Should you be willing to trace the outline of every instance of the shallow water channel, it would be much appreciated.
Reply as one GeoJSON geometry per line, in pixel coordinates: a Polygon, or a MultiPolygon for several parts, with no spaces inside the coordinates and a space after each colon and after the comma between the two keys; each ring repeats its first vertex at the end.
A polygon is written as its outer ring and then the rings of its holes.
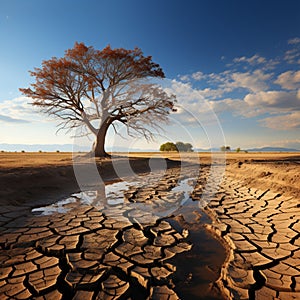
{"type": "MultiPolygon", "coordinates": [[[[137,218],[130,217],[131,222],[136,221],[144,225],[152,219],[154,223],[162,218],[168,222],[174,229],[181,233],[185,232],[186,241],[193,245],[189,251],[176,255],[166,262],[176,265],[177,271],[170,276],[174,285],[173,289],[181,299],[222,299],[222,297],[216,288],[212,288],[214,281],[218,279],[220,268],[225,259],[226,254],[224,249],[218,241],[208,234],[203,225],[210,222],[209,218],[203,211],[199,205],[198,201],[193,201],[190,196],[194,188],[195,180],[190,177],[184,177],[177,181],[169,184],[167,190],[163,191],[163,187],[154,185],[155,180],[151,180],[146,184],[139,181],[125,181],[115,182],[107,185],[86,191],[72,194],[69,198],[63,199],[51,205],[32,209],[32,213],[35,215],[65,214],[79,206],[84,205],[93,206],[113,217],[115,212],[116,220],[122,213],[124,217],[124,208],[132,207],[135,212],[140,211],[140,215],[147,214],[146,218],[141,217],[137,218]],[[148,217],[151,212],[151,218],[148,217]]],[[[127,212],[126,216],[131,216],[127,212]]]]}

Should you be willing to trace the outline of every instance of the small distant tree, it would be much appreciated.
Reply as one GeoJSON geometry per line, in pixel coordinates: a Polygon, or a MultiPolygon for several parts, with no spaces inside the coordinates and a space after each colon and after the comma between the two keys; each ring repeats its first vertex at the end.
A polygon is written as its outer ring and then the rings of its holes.
{"type": "Polygon", "coordinates": [[[188,152],[192,152],[195,151],[191,148],[193,148],[193,145],[189,143],[184,144],[186,145],[186,151],[188,152]]]}
{"type": "Polygon", "coordinates": [[[224,146],[220,147],[220,149],[222,152],[226,152],[231,150],[231,147],[229,146],[224,146]]]}
{"type": "Polygon", "coordinates": [[[236,150],[237,154],[238,153],[242,150],[241,149],[239,146],[236,150]]]}
{"type": "Polygon", "coordinates": [[[92,47],[88,47],[82,43],[75,43],[74,48],[67,50],[62,58],[53,58],[43,62],[41,68],[37,68],[29,74],[35,78],[35,83],[31,84],[31,88],[25,88],[19,89],[23,94],[33,99],[33,104],[49,115],[60,119],[59,129],[70,129],[79,128],[83,131],[79,135],[91,133],[96,137],[93,150],[95,156],[100,157],[110,156],[105,152],[105,142],[107,131],[111,125],[117,134],[120,130],[117,125],[122,124],[127,127],[127,133],[132,136],[141,136],[147,139],[153,138],[153,129],[159,130],[163,122],[168,122],[168,114],[174,110],[175,96],[167,94],[164,89],[157,84],[146,82],[145,79],[154,78],[165,78],[164,73],[159,65],[153,62],[151,56],[144,56],[139,48],[129,50],[121,48],[113,49],[109,46],[101,50],[97,50],[92,47]]]}
{"type": "Polygon", "coordinates": [[[163,144],[160,147],[160,151],[178,151],[178,150],[175,144],[171,142],[167,142],[163,144]]]}
{"type": "Polygon", "coordinates": [[[192,152],[193,150],[192,151],[193,146],[190,143],[176,142],[176,147],[179,152],[192,152]]]}
{"type": "Polygon", "coordinates": [[[160,146],[160,151],[169,151],[186,152],[193,152],[193,147],[190,143],[176,142],[176,144],[175,144],[172,142],[168,142],[163,144],[160,146]]]}

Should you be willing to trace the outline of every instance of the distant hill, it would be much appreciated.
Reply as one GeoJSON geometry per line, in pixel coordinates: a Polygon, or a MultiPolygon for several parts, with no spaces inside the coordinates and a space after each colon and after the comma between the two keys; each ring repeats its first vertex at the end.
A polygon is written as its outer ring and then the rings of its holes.
{"type": "MultiPolygon", "coordinates": [[[[7,144],[4,143],[0,144],[0,150],[15,152],[13,151],[21,152],[19,151],[34,152],[42,151],[45,152],[54,152],[58,150],[58,151],[63,152],[71,152],[73,148],[73,144],[7,144]]],[[[88,151],[87,147],[81,147],[79,151],[88,151]]]]}
{"type": "Polygon", "coordinates": [[[220,148],[211,148],[205,149],[199,148],[195,148],[194,151],[197,152],[219,152],[220,150],[220,148]]]}
{"type": "Polygon", "coordinates": [[[247,151],[252,152],[300,152],[300,150],[290,148],[276,147],[263,147],[261,148],[257,148],[247,149],[247,151]]]}
{"type": "MultiPolygon", "coordinates": [[[[242,149],[241,151],[247,150],[245,151],[252,152],[300,152],[300,150],[298,149],[289,148],[277,147],[263,147],[261,148],[242,149]]],[[[220,148],[211,148],[207,149],[195,148],[194,151],[197,152],[219,152],[220,150],[220,148]]],[[[234,152],[236,151],[233,147],[230,152],[234,152]]]]}

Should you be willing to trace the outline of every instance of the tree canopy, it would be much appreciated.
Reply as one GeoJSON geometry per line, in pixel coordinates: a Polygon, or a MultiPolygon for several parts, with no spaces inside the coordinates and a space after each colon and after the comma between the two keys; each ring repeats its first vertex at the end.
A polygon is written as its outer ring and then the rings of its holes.
{"type": "Polygon", "coordinates": [[[176,144],[172,142],[166,142],[160,146],[160,151],[169,151],[186,152],[192,152],[193,150],[192,151],[193,146],[190,143],[176,142],[176,144]]]}
{"type": "Polygon", "coordinates": [[[25,95],[33,99],[33,105],[41,108],[43,112],[60,119],[58,130],[62,129],[71,130],[80,128],[82,134],[93,133],[96,138],[94,146],[94,152],[96,156],[106,156],[105,147],[105,139],[108,128],[112,125],[117,134],[121,124],[126,125],[128,134],[132,136],[142,136],[148,139],[153,138],[153,130],[159,130],[161,125],[168,121],[168,115],[174,108],[175,96],[167,94],[159,85],[145,80],[151,78],[164,78],[164,74],[160,66],[152,61],[152,57],[143,55],[141,49],[126,50],[122,48],[114,49],[108,46],[102,50],[97,50],[82,43],[75,43],[74,48],[67,50],[63,58],[54,58],[42,62],[41,68],[36,68],[29,73],[35,78],[35,83],[31,84],[31,88],[21,88],[20,91],[25,95]]]}
{"type": "Polygon", "coordinates": [[[192,149],[193,147],[190,143],[176,142],[176,144],[175,144],[178,151],[181,152],[191,152],[194,150],[192,149]]]}
{"type": "Polygon", "coordinates": [[[167,142],[163,144],[160,147],[160,151],[178,151],[178,149],[177,149],[175,144],[172,142],[167,142]]]}

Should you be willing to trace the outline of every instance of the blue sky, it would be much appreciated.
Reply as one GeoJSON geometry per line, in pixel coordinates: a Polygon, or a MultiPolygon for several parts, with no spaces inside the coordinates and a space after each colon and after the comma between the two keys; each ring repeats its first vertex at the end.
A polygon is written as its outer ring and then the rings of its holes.
{"type": "Polygon", "coordinates": [[[221,145],[225,142],[233,148],[238,147],[246,148],[250,147],[275,146],[300,148],[300,2],[296,0],[275,1],[261,0],[242,1],[236,0],[178,1],[165,0],[143,1],[131,0],[123,1],[59,0],[51,1],[29,0],[0,0],[0,37],[1,41],[0,72],[1,87],[0,92],[0,143],[45,144],[57,144],[72,143],[72,139],[63,133],[56,134],[55,123],[46,117],[35,112],[18,90],[21,87],[27,87],[32,81],[27,71],[40,66],[42,61],[55,56],[62,56],[65,50],[72,47],[77,40],[102,50],[108,43],[113,47],[132,48],[136,46],[140,47],[146,55],[152,55],[154,61],[160,64],[165,72],[169,89],[176,92],[180,108],[177,114],[171,115],[171,125],[151,144],[141,140],[127,140],[109,135],[108,145],[130,146],[134,148],[155,149],[166,140],[192,142],[194,146],[204,148],[221,145]]]}

